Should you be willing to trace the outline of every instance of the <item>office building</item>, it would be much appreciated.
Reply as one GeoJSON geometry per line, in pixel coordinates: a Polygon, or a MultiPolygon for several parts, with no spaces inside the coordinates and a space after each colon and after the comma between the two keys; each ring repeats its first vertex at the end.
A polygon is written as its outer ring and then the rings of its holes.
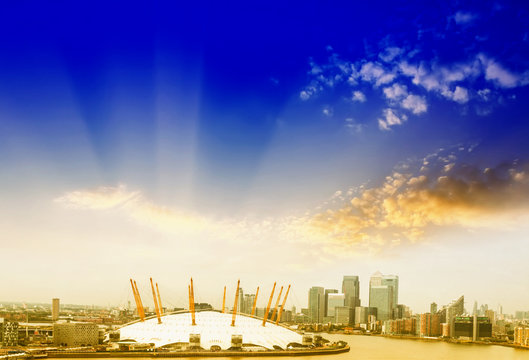
{"type": "Polygon", "coordinates": [[[346,325],[350,325],[352,324],[353,314],[353,309],[347,306],[336,306],[334,310],[335,314],[335,318],[334,323],[339,324],[346,325]]]}
{"type": "Polygon", "coordinates": [[[367,324],[368,313],[367,312],[368,307],[357,306],[355,309],[355,314],[354,318],[355,324],[367,324]]]}
{"type": "Polygon", "coordinates": [[[431,302],[430,309],[430,313],[433,314],[437,313],[437,309],[438,309],[437,305],[434,301],[432,304],[431,302]]]}
{"type": "Polygon", "coordinates": [[[18,346],[19,322],[10,321],[6,321],[3,317],[0,321],[0,344],[3,346],[18,346]]]}
{"type": "Polygon", "coordinates": [[[419,335],[422,337],[436,337],[441,336],[441,319],[439,314],[424,313],[420,315],[419,335]]]}
{"type": "Polygon", "coordinates": [[[325,289],[325,296],[324,309],[324,316],[326,317],[330,316],[328,313],[328,295],[331,294],[335,294],[340,292],[336,289],[325,289]]]}
{"type": "Polygon", "coordinates": [[[476,340],[482,338],[490,338],[492,335],[492,325],[490,322],[488,317],[479,317],[476,315],[474,316],[455,316],[453,320],[454,332],[450,335],[454,338],[466,338],[476,340]]]}
{"type": "Polygon", "coordinates": [[[237,308],[238,306],[237,312],[242,313],[246,312],[245,311],[244,306],[244,293],[242,287],[240,287],[239,290],[239,294],[237,308]]]}
{"type": "Polygon", "coordinates": [[[244,298],[243,305],[240,311],[241,313],[250,314],[252,310],[254,301],[255,301],[255,294],[244,294],[244,298]]]}
{"type": "Polygon", "coordinates": [[[514,344],[518,345],[523,346],[529,347],[529,327],[516,327],[514,330],[514,344]]]}
{"type": "Polygon", "coordinates": [[[342,292],[345,296],[345,305],[343,306],[348,306],[354,309],[355,307],[360,306],[359,287],[360,289],[359,280],[359,276],[344,276],[342,283],[342,292]]]}
{"type": "Polygon", "coordinates": [[[378,286],[370,286],[369,307],[373,307],[377,308],[377,320],[383,321],[391,319],[393,306],[393,287],[386,285],[380,285],[378,286]]]}
{"type": "Polygon", "coordinates": [[[332,294],[328,294],[328,300],[327,307],[328,311],[327,316],[335,318],[335,308],[338,307],[343,307],[344,305],[345,298],[344,294],[336,293],[330,293],[332,294]]]}
{"type": "Polygon", "coordinates": [[[446,323],[448,323],[450,327],[450,336],[454,338],[455,331],[454,320],[456,316],[461,316],[464,312],[464,296],[461,296],[461,297],[454,301],[446,307],[446,312],[445,319],[446,323]]]}
{"type": "Polygon", "coordinates": [[[312,287],[309,291],[309,297],[308,301],[309,307],[309,315],[311,322],[316,323],[321,323],[323,322],[325,306],[324,305],[325,300],[324,291],[324,287],[312,287]]]}
{"type": "Polygon", "coordinates": [[[57,298],[53,298],[52,301],[52,321],[57,321],[59,318],[60,304],[60,300],[57,298]]]}
{"type": "Polygon", "coordinates": [[[63,346],[78,346],[97,345],[99,340],[98,331],[98,325],[90,323],[62,323],[58,322],[53,325],[53,341],[56,346],[62,345],[63,346]]]}

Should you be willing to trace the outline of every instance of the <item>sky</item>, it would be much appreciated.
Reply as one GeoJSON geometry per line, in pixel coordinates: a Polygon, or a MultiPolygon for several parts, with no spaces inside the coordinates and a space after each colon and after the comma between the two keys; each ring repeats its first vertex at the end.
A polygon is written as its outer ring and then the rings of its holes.
{"type": "Polygon", "coordinates": [[[497,1],[387,2],[267,2],[263,4],[199,2],[186,5],[170,2],[120,4],[67,2],[39,3],[20,1],[2,5],[0,18],[0,236],[3,268],[10,274],[0,278],[0,301],[48,302],[58,296],[63,303],[121,305],[133,300],[128,278],[136,278],[146,304],[150,305],[148,278],[158,281],[164,304],[177,307],[187,304],[186,286],[193,275],[197,300],[220,307],[224,285],[234,294],[237,278],[248,294],[260,286],[259,306],[264,306],[273,283],[293,286],[286,306],[306,307],[309,286],[340,289],[343,275],[360,275],[362,305],[368,306],[368,278],[377,271],[400,276],[399,302],[418,312],[428,311],[431,301],[443,305],[464,294],[469,311],[475,301],[509,312],[529,309],[529,240],[529,6],[516,2],[497,1]]]}

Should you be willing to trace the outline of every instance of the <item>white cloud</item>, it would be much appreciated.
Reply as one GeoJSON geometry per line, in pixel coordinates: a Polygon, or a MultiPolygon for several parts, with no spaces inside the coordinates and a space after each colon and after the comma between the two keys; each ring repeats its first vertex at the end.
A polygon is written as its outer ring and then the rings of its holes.
{"type": "Polygon", "coordinates": [[[489,101],[490,100],[491,90],[487,88],[483,89],[482,89],[477,92],[481,99],[485,101],[489,101]]]}
{"type": "Polygon", "coordinates": [[[379,124],[379,128],[382,130],[389,130],[391,126],[400,125],[405,121],[407,120],[407,118],[404,114],[399,117],[394,111],[394,110],[388,108],[383,111],[383,115],[384,117],[383,119],[379,118],[378,122],[379,124]]]}
{"type": "Polygon", "coordinates": [[[322,112],[325,116],[330,117],[333,115],[333,108],[328,106],[325,106],[322,111],[322,112]]]}
{"type": "Polygon", "coordinates": [[[465,103],[468,102],[469,98],[467,89],[459,86],[456,86],[454,93],[453,91],[453,95],[452,99],[457,102],[461,103],[465,103]]]}
{"type": "Polygon", "coordinates": [[[123,206],[138,199],[140,195],[140,193],[136,191],[129,191],[125,185],[121,184],[116,187],[101,187],[91,190],[72,191],[56,199],[55,202],[63,204],[67,207],[84,209],[110,209],[123,206]]]}
{"type": "Polygon", "coordinates": [[[423,113],[427,111],[427,106],[425,98],[417,95],[413,95],[409,94],[401,103],[401,106],[406,109],[410,110],[415,114],[419,114],[423,113]]]}
{"type": "Polygon", "coordinates": [[[403,49],[402,49],[398,47],[388,47],[382,52],[378,55],[381,60],[388,63],[395,59],[395,58],[403,53],[403,49]]]}
{"type": "Polygon", "coordinates": [[[364,81],[370,82],[374,82],[376,87],[378,86],[392,82],[396,75],[395,73],[389,72],[384,69],[379,63],[368,62],[363,65],[360,70],[360,75],[364,81]]]}
{"type": "Polygon", "coordinates": [[[366,101],[366,97],[365,94],[360,91],[354,91],[352,97],[352,101],[355,102],[362,102],[362,103],[366,101]]]}
{"type": "Polygon", "coordinates": [[[386,98],[392,100],[398,100],[403,98],[404,97],[408,94],[406,86],[395,83],[391,87],[387,87],[383,89],[383,92],[386,98]]]}
{"type": "Polygon", "coordinates": [[[485,79],[492,82],[500,87],[507,88],[511,88],[519,86],[527,85],[529,82],[529,71],[522,74],[516,74],[506,69],[499,63],[483,54],[477,56],[485,68],[485,79]]]}
{"type": "Polygon", "coordinates": [[[469,12],[459,11],[457,13],[452,16],[452,17],[456,23],[457,24],[459,25],[468,24],[474,21],[477,17],[477,15],[469,12]]]}
{"type": "Polygon", "coordinates": [[[306,101],[304,100],[308,100],[311,96],[311,95],[308,91],[304,90],[302,91],[301,91],[299,95],[300,99],[306,101]]]}
{"type": "Polygon", "coordinates": [[[363,129],[363,125],[355,122],[354,119],[350,118],[346,118],[345,121],[345,126],[348,131],[352,133],[360,133],[363,129]]]}

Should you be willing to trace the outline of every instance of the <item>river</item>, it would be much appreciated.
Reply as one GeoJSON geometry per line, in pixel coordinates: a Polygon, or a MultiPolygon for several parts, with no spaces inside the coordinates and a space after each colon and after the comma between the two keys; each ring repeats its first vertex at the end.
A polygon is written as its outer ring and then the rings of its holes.
{"type": "MultiPolygon", "coordinates": [[[[377,336],[343,335],[333,334],[323,334],[323,337],[331,341],[345,340],[350,346],[351,350],[347,353],[332,355],[293,357],[291,359],[336,360],[490,360],[519,360],[529,360],[529,350],[518,349],[494,345],[462,344],[455,344],[438,341],[423,341],[389,338],[377,336]]],[[[174,358],[176,359],[203,360],[220,359],[235,359],[231,358],[192,357],[194,358],[174,358]]],[[[125,360],[152,360],[152,358],[125,358],[125,360]]],[[[278,357],[277,360],[289,359],[289,357],[278,357]]],[[[268,356],[261,359],[273,359],[268,356]]],[[[85,360],[78,358],[77,360],[85,360]]]]}

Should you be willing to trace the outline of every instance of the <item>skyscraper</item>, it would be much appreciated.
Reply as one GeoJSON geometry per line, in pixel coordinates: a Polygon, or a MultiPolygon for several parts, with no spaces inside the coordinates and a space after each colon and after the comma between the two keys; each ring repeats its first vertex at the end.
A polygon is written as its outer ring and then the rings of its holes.
{"type": "Polygon", "coordinates": [[[238,303],[237,308],[238,306],[237,312],[239,313],[243,313],[247,312],[245,310],[244,304],[245,306],[244,299],[244,293],[242,288],[240,286],[239,290],[239,294],[238,303]]]}
{"type": "Polygon", "coordinates": [[[382,284],[380,285],[385,285],[389,286],[393,288],[392,293],[393,291],[393,297],[392,301],[393,305],[392,306],[393,308],[397,306],[398,304],[398,296],[399,280],[398,276],[394,275],[383,275],[382,278],[382,284]]]}
{"type": "Polygon", "coordinates": [[[324,294],[324,287],[312,287],[309,291],[309,297],[308,301],[309,311],[309,317],[313,323],[321,323],[323,320],[325,307],[324,306],[325,297],[324,294]]]}
{"type": "Polygon", "coordinates": [[[328,302],[327,307],[328,311],[327,316],[334,317],[335,315],[335,308],[338,307],[343,307],[345,298],[344,299],[344,294],[336,293],[330,293],[332,294],[328,294],[328,302]]]}
{"type": "Polygon", "coordinates": [[[354,309],[355,307],[360,306],[359,289],[359,276],[344,276],[342,283],[342,292],[345,297],[345,306],[348,306],[354,309]]]}
{"type": "Polygon", "coordinates": [[[438,309],[437,305],[434,301],[432,304],[431,302],[430,309],[430,313],[433,314],[437,313],[437,309],[438,309]]]}
{"type": "Polygon", "coordinates": [[[393,303],[393,287],[386,285],[370,286],[369,306],[377,308],[377,320],[385,321],[391,319],[392,315],[393,303]]]}
{"type": "Polygon", "coordinates": [[[325,289],[325,293],[324,308],[324,316],[333,316],[328,314],[328,295],[330,294],[334,294],[338,293],[338,290],[336,289],[325,289]]]}
{"type": "Polygon", "coordinates": [[[53,298],[52,301],[52,321],[56,321],[59,319],[60,301],[58,298],[53,298]]]}

